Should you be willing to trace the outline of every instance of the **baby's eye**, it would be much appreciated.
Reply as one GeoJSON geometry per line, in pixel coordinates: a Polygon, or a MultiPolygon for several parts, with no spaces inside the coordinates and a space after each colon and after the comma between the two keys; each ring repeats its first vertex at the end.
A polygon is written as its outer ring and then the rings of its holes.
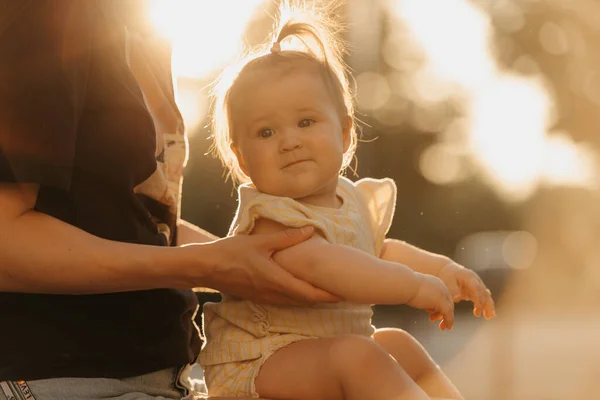
{"type": "Polygon", "coordinates": [[[268,138],[274,135],[274,130],[270,128],[266,128],[259,131],[258,136],[261,138],[268,138]]]}
{"type": "Polygon", "coordinates": [[[304,118],[306,119],[302,119],[298,124],[298,126],[302,128],[304,127],[308,127],[312,125],[315,121],[314,120],[309,118],[304,118]]]}

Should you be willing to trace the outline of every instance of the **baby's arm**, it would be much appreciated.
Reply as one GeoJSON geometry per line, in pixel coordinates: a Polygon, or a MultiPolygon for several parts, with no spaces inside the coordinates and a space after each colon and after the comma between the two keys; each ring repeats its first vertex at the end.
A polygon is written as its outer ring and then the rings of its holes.
{"type": "Polygon", "coordinates": [[[424,274],[438,276],[439,273],[447,264],[453,261],[448,257],[427,251],[402,241],[389,238],[385,240],[381,251],[380,258],[384,260],[400,263],[407,266],[412,270],[424,274]]]}
{"type": "MultiPolygon", "coordinates": [[[[442,313],[447,327],[451,327],[453,318],[453,303],[448,291],[440,279],[416,272],[402,264],[381,259],[349,246],[331,244],[317,234],[310,239],[297,245],[275,253],[273,257],[276,262],[295,276],[351,302],[366,304],[407,304],[414,307],[442,313]]],[[[251,234],[266,233],[285,229],[285,225],[266,219],[258,219],[251,234]]]]}
{"type": "Polygon", "coordinates": [[[448,257],[430,252],[396,239],[385,239],[380,257],[384,260],[404,264],[414,271],[424,274],[432,275],[441,279],[447,287],[455,301],[468,300],[474,302],[474,313],[477,317],[483,314],[487,319],[495,316],[495,308],[493,299],[490,292],[476,273],[458,264],[448,257]]]}

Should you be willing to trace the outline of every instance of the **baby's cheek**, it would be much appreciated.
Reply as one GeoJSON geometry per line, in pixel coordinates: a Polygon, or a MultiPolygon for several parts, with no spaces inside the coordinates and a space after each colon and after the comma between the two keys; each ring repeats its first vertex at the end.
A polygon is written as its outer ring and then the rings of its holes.
{"type": "Polygon", "coordinates": [[[267,193],[271,192],[273,186],[277,184],[275,174],[276,171],[270,163],[266,162],[262,162],[258,161],[255,165],[256,166],[255,171],[252,175],[252,180],[255,185],[259,191],[267,193]]]}

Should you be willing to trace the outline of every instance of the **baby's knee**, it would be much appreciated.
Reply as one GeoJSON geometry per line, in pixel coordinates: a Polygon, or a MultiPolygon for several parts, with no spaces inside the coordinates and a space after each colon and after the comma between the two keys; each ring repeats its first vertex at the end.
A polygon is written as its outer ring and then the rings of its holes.
{"type": "Polygon", "coordinates": [[[421,350],[422,346],[411,334],[404,330],[396,328],[382,328],[384,329],[379,329],[374,333],[373,338],[375,342],[386,348],[391,348],[398,347],[408,349],[412,348],[421,350]]]}
{"type": "Polygon", "coordinates": [[[422,345],[410,334],[404,330],[388,328],[390,329],[380,329],[375,332],[373,337],[375,341],[389,352],[402,367],[415,381],[424,375],[437,371],[439,368],[422,345]]]}
{"type": "Polygon", "coordinates": [[[371,367],[375,364],[390,361],[389,354],[371,338],[358,335],[344,335],[334,338],[330,350],[330,359],[333,365],[334,370],[351,371],[359,373],[362,369],[371,367]]]}

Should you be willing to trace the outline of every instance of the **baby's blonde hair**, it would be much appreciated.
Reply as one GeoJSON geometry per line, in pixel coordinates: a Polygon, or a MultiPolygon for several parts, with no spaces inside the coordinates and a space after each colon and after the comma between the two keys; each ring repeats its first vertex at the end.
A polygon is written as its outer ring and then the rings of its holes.
{"type": "Polygon", "coordinates": [[[280,8],[279,26],[274,32],[271,40],[223,72],[217,80],[211,93],[214,99],[211,127],[211,136],[213,140],[213,150],[227,169],[227,176],[232,178],[234,184],[247,182],[251,179],[242,171],[236,156],[232,149],[233,141],[233,127],[231,110],[242,87],[253,79],[256,72],[271,69],[287,71],[300,66],[316,68],[321,75],[344,123],[348,117],[350,125],[350,144],[343,157],[342,172],[349,166],[354,156],[358,138],[354,113],[353,94],[347,73],[347,68],[343,60],[344,47],[340,39],[336,37],[338,25],[325,14],[332,9],[318,11],[314,9],[308,11],[306,7],[299,8],[286,4],[280,8]],[[297,40],[293,49],[286,49],[281,44],[286,40],[286,45],[293,39],[297,40]]]}

